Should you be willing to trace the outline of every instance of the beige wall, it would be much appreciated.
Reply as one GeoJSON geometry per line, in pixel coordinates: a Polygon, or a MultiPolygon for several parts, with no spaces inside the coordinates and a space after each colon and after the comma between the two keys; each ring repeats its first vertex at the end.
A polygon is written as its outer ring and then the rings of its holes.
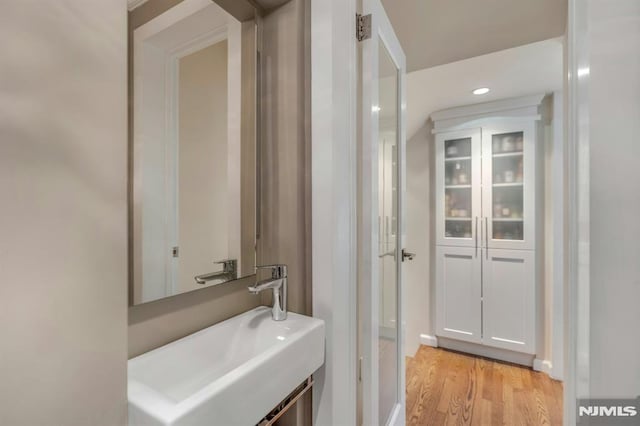
{"type": "Polygon", "coordinates": [[[249,294],[246,288],[254,282],[252,277],[229,283],[203,289],[136,306],[129,307],[128,350],[130,358],[156,348],[260,305],[260,297],[249,294]]]}
{"type": "MultiPolygon", "coordinates": [[[[308,87],[304,78],[309,71],[307,58],[308,34],[305,30],[308,13],[307,0],[293,0],[269,14],[263,19],[262,64],[262,79],[263,83],[261,145],[261,233],[258,242],[258,264],[283,263],[288,265],[289,287],[288,310],[311,315],[311,263],[310,142],[308,122],[308,87]]],[[[286,425],[311,424],[311,408],[310,393],[278,423],[286,425]]],[[[266,295],[265,301],[270,301],[270,296],[266,295]]]]}
{"type": "Polygon", "coordinates": [[[310,310],[310,236],[310,145],[305,126],[307,118],[304,75],[306,71],[304,27],[305,13],[305,0],[293,0],[265,17],[263,21],[262,64],[262,79],[263,83],[261,145],[261,230],[258,242],[258,264],[283,263],[288,264],[289,288],[288,302],[290,310],[307,314],[310,310]]]}
{"type": "Polygon", "coordinates": [[[126,112],[126,1],[84,1],[62,0],[54,2],[8,1],[0,3],[0,200],[0,394],[0,425],[121,425],[126,423],[127,293],[126,175],[127,171],[126,112]]]}

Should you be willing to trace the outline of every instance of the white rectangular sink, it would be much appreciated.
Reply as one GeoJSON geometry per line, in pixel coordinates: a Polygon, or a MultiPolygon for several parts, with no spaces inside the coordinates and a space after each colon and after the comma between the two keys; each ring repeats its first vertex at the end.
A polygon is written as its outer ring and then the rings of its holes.
{"type": "Polygon", "coordinates": [[[193,425],[250,426],[256,424],[294,389],[323,364],[325,332],[323,320],[292,313],[283,321],[272,321],[270,308],[259,307],[142,355],[128,361],[129,426],[144,425],[193,425]]]}

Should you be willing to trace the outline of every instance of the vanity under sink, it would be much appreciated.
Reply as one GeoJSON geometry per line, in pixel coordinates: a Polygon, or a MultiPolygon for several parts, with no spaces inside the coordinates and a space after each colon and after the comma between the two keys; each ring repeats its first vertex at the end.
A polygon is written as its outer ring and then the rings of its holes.
{"type": "Polygon", "coordinates": [[[255,425],[316,371],[324,362],[325,327],[322,320],[289,312],[285,320],[275,321],[272,317],[272,308],[259,307],[132,359],[128,363],[129,425],[255,425]]]}

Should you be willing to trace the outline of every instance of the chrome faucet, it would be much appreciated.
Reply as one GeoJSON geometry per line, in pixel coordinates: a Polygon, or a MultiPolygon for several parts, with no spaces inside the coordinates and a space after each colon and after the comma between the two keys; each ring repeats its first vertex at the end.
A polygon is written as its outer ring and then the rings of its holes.
{"type": "Polygon", "coordinates": [[[287,319],[287,266],[285,265],[276,264],[276,265],[257,266],[256,269],[271,269],[271,278],[257,282],[255,285],[248,287],[250,293],[257,294],[264,290],[269,289],[273,289],[273,297],[272,318],[276,321],[281,321],[287,319]]]}
{"type": "Polygon", "coordinates": [[[224,261],[215,262],[216,264],[220,264],[223,266],[223,270],[219,272],[214,272],[206,274],[200,275],[194,277],[195,281],[199,284],[205,284],[209,281],[220,279],[224,279],[225,281],[229,281],[237,279],[237,260],[235,259],[222,260],[224,261]]]}

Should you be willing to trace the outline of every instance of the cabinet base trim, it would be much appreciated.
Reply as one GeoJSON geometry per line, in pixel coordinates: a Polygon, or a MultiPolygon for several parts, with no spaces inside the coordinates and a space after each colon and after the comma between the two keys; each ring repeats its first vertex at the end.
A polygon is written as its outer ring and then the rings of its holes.
{"type": "Polygon", "coordinates": [[[535,355],[516,352],[498,348],[489,347],[482,345],[437,336],[437,342],[440,347],[466,353],[521,365],[533,368],[535,355]]]}
{"type": "Polygon", "coordinates": [[[424,345],[437,348],[438,346],[438,338],[435,336],[433,336],[425,334],[420,334],[420,342],[423,346],[424,345]]]}
{"type": "Polygon", "coordinates": [[[546,360],[537,358],[535,358],[533,362],[533,369],[536,371],[544,372],[552,378],[556,379],[555,378],[553,374],[553,368],[552,363],[550,360],[546,360]]]}

